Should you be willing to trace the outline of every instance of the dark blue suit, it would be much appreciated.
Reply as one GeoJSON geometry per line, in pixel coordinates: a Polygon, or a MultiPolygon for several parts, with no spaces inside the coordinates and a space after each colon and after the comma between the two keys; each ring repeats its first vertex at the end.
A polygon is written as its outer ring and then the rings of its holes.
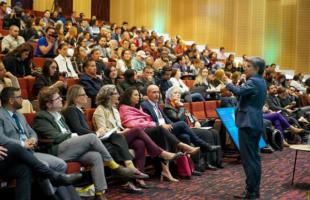
{"type": "Polygon", "coordinates": [[[246,179],[247,191],[251,193],[255,193],[259,194],[260,181],[261,177],[261,163],[259,153],[259,141],[264,130],[263,114],[262,109],[265,102],[266,94],[266,83],[262,76],[258,75],[254,75],[249,78],[243,86],[237,87],[232,84],[227,84],[226,87],[234,94],[239,97],[239,101],[236,116],[236,124],[239,129],[239,135],[240,153],[243,164],[244,170],[246,175],[246,179]]]}
{"type": "MultiPolygon", "coordinates": [[[[210,148],[210,145],[198,137],[189,127],[184,121],[172,122],[165,114],[161,108],[157,108],[160,110],[161,114],[165,120],[166,125],[167,124],[171,124],[173,128],[172,133],[183,142],[187,144],[191,144],[192,143],[196,146],[200,146],[202,150],[206,150],[210,148]]],[[[145,101],[140,104],[143,110],[143,111],[151,116],[154,122],[158,125],[159,125],[159,123],[158,118],[155,112],[152,104],[148,101],[145,101]]]]}

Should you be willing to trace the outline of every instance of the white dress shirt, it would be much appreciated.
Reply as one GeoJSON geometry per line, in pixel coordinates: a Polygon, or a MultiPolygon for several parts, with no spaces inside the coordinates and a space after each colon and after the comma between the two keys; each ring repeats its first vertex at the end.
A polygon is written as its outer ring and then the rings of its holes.
{"type": "Polygon", "coordinates": [[[53,59],[56,61],[56,62],[58,66],[60,74],[61,73],[65,72],[67,73],[67,77],[77,78],[78,76],[78,75],[75,71],[72,64],[70,59],[67,57],[63,57],[63,56],[59,54],[58,56],[53,59]]]}

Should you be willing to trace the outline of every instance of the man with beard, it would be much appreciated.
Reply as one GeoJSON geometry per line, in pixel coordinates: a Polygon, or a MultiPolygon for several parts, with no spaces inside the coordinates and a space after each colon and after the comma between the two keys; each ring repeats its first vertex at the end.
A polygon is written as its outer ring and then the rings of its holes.
{"type": "MultiPolygon", "coordinates": [[[[53,170],[60,173],[65,173],[67,168],[66,163],[62,159],[48,154],[33,152],[37,144],[37,136],[36,132],[32,129],[26,121],[23,115],[16,110],[22,108],[22,101],[21,92],[19,88],[9,87],[5,87],[2,91],[0,96],[2,105],[0,109],[0,124],[2,128],[1,138],[6,140],[12,143],[16,143],[20,145],[30,152],[32,152],[35,157],[46,165],[53,170]]],[[[80,199],[74,190],[73,186],[59,187],[54,189],[49,180],[47,179],[40,181],[39,185],[42,186],[42,190],[49,199],[64,199],[68,198],[73,199],[80,199]]]]}

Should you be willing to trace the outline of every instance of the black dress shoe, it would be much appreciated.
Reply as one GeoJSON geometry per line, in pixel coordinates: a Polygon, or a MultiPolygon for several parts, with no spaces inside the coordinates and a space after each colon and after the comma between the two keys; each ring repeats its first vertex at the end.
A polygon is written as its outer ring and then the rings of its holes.
{"type": "Polygon", "coordinates": [[[49,178],[51,182],[52,182],[54,186],[69,185],[75,184],[76,183],[82,178],[82,174],[78,173],[70,174],[64,174],[56,172],[54,172],[49,178]]]}
{"type": "Polygon", "coordinates": [[[201,172],[195,171],[193,171],[192,174],[194,176],[201,176],[202,175],[201,172]]]}
{"type": "Polygon", "coordinates": [[[214,151],[221,149],[221,146],[217,145],[210,145],[207,147],[207,151],[211,152],[214,151]]]}
{"type": "Polygon", "coordinates": [[[234,198],[237,199],[248,199],[250,200],[255,199],[259,199],[260,197],[259,193],[253,193],[245,192],[240,195],[234,195],[234,198]]]}
{"type": "Polygon", "coordinates": [[[221,169],[225,168],[224,167],[223,163],[216,165],[217,168],[221,169]]]}
{"type": "Polygon", "coordinates": [[[214,166],[210,164],[206,164],[206,169],[209,170],[215,170],[213,171],[217,170],[217,167],[214,166]]]}

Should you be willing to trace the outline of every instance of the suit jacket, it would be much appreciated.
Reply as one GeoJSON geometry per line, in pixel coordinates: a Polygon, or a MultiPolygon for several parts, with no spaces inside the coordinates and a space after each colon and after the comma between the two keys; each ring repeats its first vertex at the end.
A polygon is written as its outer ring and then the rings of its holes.
{"type": "MultiPolygon", "coordinates": [[[[42,110],[41,109],[36,115],[33,121],[33,126],[34,130],[38,133],[39,137],[52,140],[52,144],[48,149],[48,153],[55,155],[59,154],[58,153],[58,145],[69,138],[71,138],[71,132],[67,133],[62,133],[61,130],[58,125],[55,121],[53,115],[52,116],[49,112],[42,110]]],[[[64,124],[66,129],[70,130],[68,126],[64,124]]]]}
{"type": "Polygon", "coordinates": [[[82,135],[90,133],[92,133],[87,123],[85,116],[81,110],[75,106],[70,106],[62,113],[65,119],[66,123],[69,127],[71,131],[78,134],[78,135],[82,135]]]}
{"type": "Polygon", "coordinates": [[[231,92],[240,97],[238,106],[237,110],[236,121],[236,125],[240,128],[248,128],[255,129],[260,131],[264,131],[263,114],[262,109],[265,102],[266,96],[266,83],[262,76],[254,75],[248,79],[242,87],[237,87],[230,83],[225,86],[231,91],[231,92]]]}
{"type": "MultiPolygon", "coordinates": [[[[156,124],[158,127],[159,123],[158,118],[153,108],[153,106],[149,101],[145,101],[141,103],[141,108],[142,106],[143,111],[151,116],[153,120],[156,124]]],[[[160,111],[167,124],[173,124],[173,123],[166,115],[160,107],[159,109],[160,111]]]]}
{"type": "Polygon", "coordinates": [[[274,111],[278,111],[280,110],[285,111],[285,110],[281,105],[281,103],[278,97],[277,96],[268,94],[266,100],[266,102],[270,110],[274,111]]]}
{"type": "Polygon", "coordinates": [[[117,127],[117,125],[121,126],[121,121],[119,113],[117,109],[113,107],[113,111],[101,105],[99,105],[96,109],[93,115],[93,124],[95,128],[95,130],[97,130],[102,127],[103,127],[109,131],[110,130],[117,127]]]}
{"type": "MultiPolygon", "coordinates": [[[[19,130],[17,125],[13,119],[5,108],[1,107],[0,110],[0,141],[8,141],[16,143],[21,144],[19,136],[19,130]]],[[[32,138],[36,140],[37,140],[37,135],[35,131],[30,127],[25,118],[23,114],[16,112],[17,115],[19,119],[20,123],[23,128],[26,135],[29,139],[32,138]]]]}

